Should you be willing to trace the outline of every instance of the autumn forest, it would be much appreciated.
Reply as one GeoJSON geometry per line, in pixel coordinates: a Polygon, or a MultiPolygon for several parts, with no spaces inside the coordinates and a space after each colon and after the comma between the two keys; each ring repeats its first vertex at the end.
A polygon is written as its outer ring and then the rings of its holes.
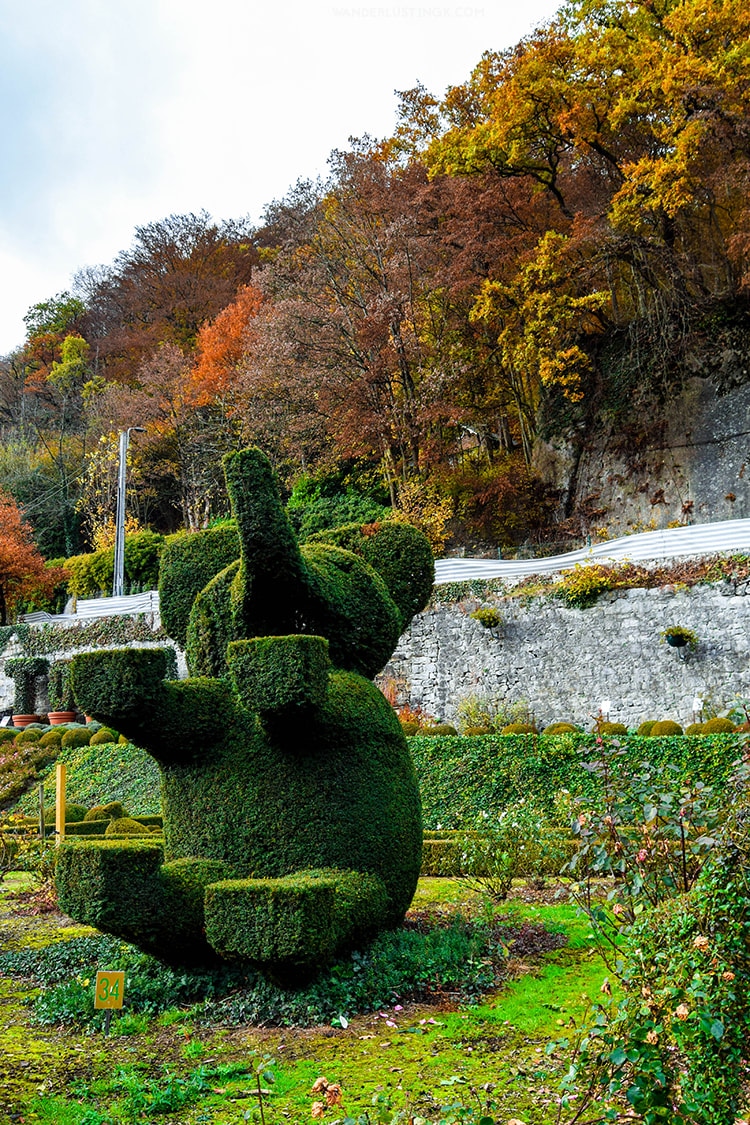
{"type": "Polygon", "coordinates": [[[485,53],[470,76],[440,99],[421,86],[402,92],[393,137],[353,139],[348,150],[333,153],[325,181],[297,183],[284,198],[269,204],[260,222],[214,220],[206,213],[172,216],[144,225],[111,264],[80,270],[69,291],[40,300],[26,315],[26,344],[0,362],[0,484],[5,504],[22,512],[44,557],[59,560],[112,542],[118,430],[143,426],[130,443],[129,527],[163,533],[206,527],[229,510],[218,463],[223,453],[254,442],[270,455],[288,492],[290,513],[303,535],[348,520],[372,521],[394,508],[427,529],[438,549],[463,542],[500,545],[586,531],[582,514],[541,473],[534,455],[541,441],[582,449],[604,421],[628,434],[678,392],[688,370],[698,371],[725,392],[749,377],[745,361],[750,341],[750,10],[743,0],[576,0],[510,51],[485,53]]]}

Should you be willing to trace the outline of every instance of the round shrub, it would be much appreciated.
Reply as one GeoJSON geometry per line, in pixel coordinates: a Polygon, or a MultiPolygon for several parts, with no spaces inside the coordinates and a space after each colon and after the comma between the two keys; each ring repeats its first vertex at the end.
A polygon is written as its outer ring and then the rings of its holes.
{"type": "Polygon", "coordinates": [[[118,739],[117,742],[118,745],[130,745],[130,740],[126,736],[121,734],[118,739]]]}
{"type": "Polygon", "coordinates": [[[684,731],[685,735],[702,735],[704,732],[704,727],[702,723],[691,723],[686,727],[684,731]]]}
{"type": "Polygon", "coordinates": [[[511,723],[502,728],[501,732],[503,735],[522,734],[536,734],[537,732],[535,726],[531,724],[519,722],[511,723]]]}
{"type": "Polygon", "coordinates": [[[41,736],[39,740],[39,746],[53,746],[59,748],[62,743],[62,739],[65,732],[57,729],[52,729],[41,736]]]}
{"type": "Polygon", "coordinates": [[[83,821],[87,811],[86,806],[78,804],[68,804],[65,809],[65,818],[67,823],[78,823],[83,821]]]}
{"type": "Polygon", "coordinates": [[[655,723],[655,720],[647,720],[640,724],[637,731],[637,734],[642,737],[646,737],[650,736],[653,727],[655,723]]]}
{"type": "Polygon", "coordinates": [[[87,821],[107,819],[121,819],[127,817],[127,813],[120,802],[112,802],[102,805],[94,806],[85,813],[83,820],[87,821]]]}
{"type": "Polygon", "coordinates": [[[434,736],[457,735],[457,730],[452,724],[446,723],[437,723],[437,724],[421,727],[420,734],[428,736],[434,736]]]}
{"type": "MultiPolygon", "coordinates": [[[[65,809],[65,819],[66,823],[77,823],[83,821],[87,810],[85,806],[77,804],[66,804],[65,809]]],[[[56,807],[54,804],[46,807],[44,811],[46,825],[54,824],[56,817],[56,807]]],[[[36,821],[36,816],[28,819],[36,821]]]]}
{"type": "Polygon", "coordinates": [[[105,831],[105,836],[121,835],[138,836],[150,835],[150,829],[129,817],[119,817],[111,820],[105,831]]]}
{"type": "Polygon", "coordinates": [[[736,730],[735,724],[726,718],[715,717],[708,720],[702,724],[702,734],[731,733],[736,730]]]}
{"type": "Polygon", "coordinates": [[[603,721],[597,724],[596,733],[617,736],[627,735],[628,731],[626,726],[621,723],[603,721]]]}
{"type": "Polygon", "coordinates": [[[400,723],[404,734],[407,738],[413,736],[419,732],[420,728],[418,721],[410,720],[412,721],[404,721],[400,723]]]}
{"type": "Polygon", "coordinates": [[[468,737],[475,736],[480,736],[493,734],[494,732],[493,728],[489,726],[470,726],[464,729],[463,734],[468,737]]]}
{"type": "Polygon", "coordinates": [[[16,744],[20,745],[39,742],[42,736],[37,728],[30,730],[27,728],[16,736],[16,744]]]}
{"type": "Polygon", "coordinates": [[[90,731],[85,728],[79,728],[64,732],[61,742],[62,747],[69,748],[76,748],[88,745],[92,736],[90,731]]]}
{"type": "Polygon", "coordinates": [[[12,741],[18,735],[18,730],[15,728],[2,727],[0,730],[0,744],[7,741],[12,741]]]}
{"type": "Polygon", "coordinates": [[[568,733],[579,733],[579,728],[569,722],[554,722],[542,730],[543,735],[556,735],[568,733]]]}
{"type": "Polygon", "coordinates": [[[502,622],[502,616],[500,612],[497,608],[489,606],[484,606],[478,608],[469,615],[471,618],[477,620],[484,628],[489,630],[494,629],[500,626],[502,622]]]}
{"type": "Polygon", "coordinates": [[[678,723],[671,720],[662,720],[664,721],[655,722],[651,728],[650,737],[668,736],[683,735],[683,729],[678,723]]]}
{"type": "Polygon", "coordinates": [[[107,727],[101,727],[90,739],[89,745],[97,745],[117,742],[119,736],[116,732],[107,727]]]}

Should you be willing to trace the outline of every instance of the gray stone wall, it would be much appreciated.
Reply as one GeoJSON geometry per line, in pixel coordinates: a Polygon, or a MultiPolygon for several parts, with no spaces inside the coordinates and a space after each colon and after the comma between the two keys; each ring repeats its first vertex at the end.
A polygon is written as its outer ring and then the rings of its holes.
{"type": "Polygon", "coordinates": [[[582,610],[570,609],[556,601],[538,598],[524,605],[516,598],[489,597],[481,603],[473,599],[429,609],[414,620],[385,671],[384,678],[396,682],[401,701],[420,706],[437,718],[453,719],[458,702],[472,694],[483,694],[506,702],[529,701],[538,722],[570,721],[588,726],[605,698],[612,702],[611,719],[632,726],[645,720],[670,718],[685,724],[692,721],[692,704],[696,696],[726,705],[735,697],[750,697],[750,597],[728,592],[725,586],[698,586],[687,590],[670,587],[612,592],[602,595],[595,606],[582,610]],[[677,651],[660,641],[659,632],[672,624],[693,629],[701,642],[684,662],[677,651]],[[504,617],[498,631],[489,631],[468,615],[480,604],[495,604],[504,617]]]}

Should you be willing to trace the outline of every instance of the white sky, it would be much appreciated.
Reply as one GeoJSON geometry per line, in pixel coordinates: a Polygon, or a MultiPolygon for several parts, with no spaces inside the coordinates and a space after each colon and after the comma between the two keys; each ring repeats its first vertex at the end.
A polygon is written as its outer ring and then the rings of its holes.
{"type": "Polygon", "coordinates": [[[355,135],[387,136],[395,128],[396,91],[410,88],[420,81],[436,95],[466,79],[484,50],[508,47],[557,10],[560,0],[488,0],[436,3],[360,3],[283,0],[0,0],[0,356],[24,341],[23,315],[31,305],[69,287],[75,270],[108,262],[131,244],[134,227],[172,215],[205,209],[217,219],[259,217],[264,205],[285,194],[297,179],[325,172],[328,154],[355,135]]]}

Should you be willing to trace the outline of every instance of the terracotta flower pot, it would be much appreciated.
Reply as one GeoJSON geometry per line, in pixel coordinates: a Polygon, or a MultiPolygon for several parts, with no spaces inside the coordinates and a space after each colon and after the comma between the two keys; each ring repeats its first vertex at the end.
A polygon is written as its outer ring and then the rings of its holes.
{"type": "Polygon", "coordinates": [[[48,714],[48,721],[50,725],[59,725],[65,723],[73,722],[75,720],[76,712],[74,711],[50,711],[48,714]]]}
{"type": "Polygon", "coordinates": [[[40,716],[36,714],[13,714],[12,718],[14,727],[23,728],[32,723],[39,722],[40,720],[40,716]]]}

